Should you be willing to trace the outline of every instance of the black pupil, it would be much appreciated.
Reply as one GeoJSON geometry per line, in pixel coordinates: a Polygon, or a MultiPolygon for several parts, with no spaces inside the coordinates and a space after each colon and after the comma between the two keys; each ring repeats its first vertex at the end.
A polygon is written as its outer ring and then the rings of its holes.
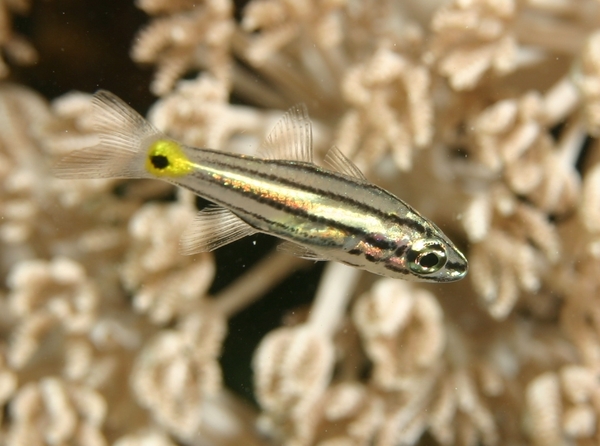
{"type": "Polygon", "coordinates": [[[162,155],[154,155],[150,157],[150,160],[153,166],[158,169],[162,169],[166,168],[169,164],[169,162],[168,158],[162,155]]]}
{"type": "Polygon", "coordinates": [[[438,256],[434,253],[430,253],[421,257],[419,262],[420,266],[426,268],[430,268],[436,266],[438,263],[438,256]]]}

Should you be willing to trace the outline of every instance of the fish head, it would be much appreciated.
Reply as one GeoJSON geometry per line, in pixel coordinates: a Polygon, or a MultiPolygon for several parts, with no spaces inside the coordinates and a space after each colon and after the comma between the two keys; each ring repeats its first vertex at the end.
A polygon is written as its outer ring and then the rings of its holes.
{"type": "Polygon", "coordinates": [[[348,240],[344,250],[347,254],[346,258],[336,259],[350,265],[365,269],[379,275],[411,281],[432,282],[453,282],[461,279],[467,274],[468,266],[467,259],[449,239],[438,229],[431,230],[436,226],[432,225],[422,233],[417,231],[406,231],[406,227],[402,231],[372,232],[358,240],[353,237],[348,240]]]}
{"type": "Polygon", "coordinates": [[[408,275],[403,278],[415,281],[440,282],[450,282],[460,280],[468,273],[468,263],[466,258],[454,245],[451,241],[442,235],[417,238],[402,246],[397,249],[394,256],[388,258],[388,262],[403,265],[408,275]]]}
{"type": "Polygon", "coordinates": [[[383,267],[381,274],[406,280],[426,282],[452,282],[464,278],[468,270],[468,263],[466,258],[454,244],[435,223],[414,212],[403,214],[415,223],[411,225],[390,225],[384,235],[387,242],[387,254],[383,254],[380,258],[379,267],[383,267]]]}

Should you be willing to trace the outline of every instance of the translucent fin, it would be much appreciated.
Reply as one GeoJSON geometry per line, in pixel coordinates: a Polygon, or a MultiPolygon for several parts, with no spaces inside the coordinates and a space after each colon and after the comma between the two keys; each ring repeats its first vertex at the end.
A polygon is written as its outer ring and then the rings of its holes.
{"type": "Polygon", "coordinates": [[[276,246],[278,251],[293,255],[304,259],[316,261],[324,261],[329,260],[312,251],[308,248],[302,245],[288,241],[284,241],[276,246]]]}
{"type": "Polygon", "coordinates": [[[325,156],[324,161],[331,168],[336,171],[344,174],[348,176],[363,180],[367,180],[364,175],[356,165],[339,150],[336,146],[332,146],[325,156]]]}
{"type": "Polygon", "coordinates": [[[81,178],[141,178],[148,177],[141,162],[138,166],[133,161],[135,157],[150,140],[165,137],[157,129],[115,95],[107,91],[99,90],[92,99],[94,124],[101,142],[95,146],[75,151],[56,162],[53,167],[55,176],[68,179],[81,178]]]}
{"type": "Polygon", "coordinates": [[[277,123],[258,150],[258,156],[268,159],[293,160],[313,163],[312,142],[312,127],[305,104],[297,104],[289,109],[277,123]]]}
{"type": "Polygon", "coordinates": [[[56,177],[66,179],[109,178],[132,178],[143,177],[143,175],[136,175],[135,170],[129,168],[129,162],[136,152],[126,151],[113,147],[98,144],[98,145],[75,151],[58,160],[53,166],[53,173],[56,177]]]}
{"type": "Polygon", "coordinates": [[[180,252],[185,255],[195,254],[201,252],[208,252],[247,236],[254,234],[258,231],[253,228],[237,216],[227,209],[214,205],[206,208],[198,213],[191,224],[187,227],[182,236],[180,242],[180,252]]]}

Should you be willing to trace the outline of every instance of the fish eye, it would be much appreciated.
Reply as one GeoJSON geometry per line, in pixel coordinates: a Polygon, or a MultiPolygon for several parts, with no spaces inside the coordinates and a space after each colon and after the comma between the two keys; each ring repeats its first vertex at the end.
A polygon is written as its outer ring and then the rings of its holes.
{"type": "Polygon", "coordinates": [[[186,153],[186,148],[173,140],[165,139],[158,139],[148,145],[144,165],[145,171],[152,176],[157,177],[166,177],[170,178],[183,177],[188,175],[194,171],[195,166],[186,153]]]}
{"type": "Polygon", "coordinates": [[[150,156],[150,161],[153,166],[157,169],[163,169],[169,166],[169,161],[167,157],[163,155],[154,155],[150,156]]]}
{"type": "Polygon", "coordinates": [[[445,250],[443,245],[437,241],[433,240],[418,240],[411,248],[408,252],[407,255],[408,266],[411,271],[418,274],[430,274],[438,271],[446,265],[447,258],[445,250]]]}

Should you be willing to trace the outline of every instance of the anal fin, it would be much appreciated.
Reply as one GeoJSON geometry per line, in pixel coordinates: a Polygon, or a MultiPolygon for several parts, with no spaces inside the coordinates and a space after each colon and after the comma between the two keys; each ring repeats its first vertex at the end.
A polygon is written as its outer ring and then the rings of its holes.
{"type": "Polygon", "coordinates": [[[197,214],[191,224],[187,227],[182,236],[180,242],[180,252],[185,255],[195,254],[201,252],[209,252],[242,238],[259,232],[249,225],[229,210],[216,205],[205,208],[197,214]]]}

